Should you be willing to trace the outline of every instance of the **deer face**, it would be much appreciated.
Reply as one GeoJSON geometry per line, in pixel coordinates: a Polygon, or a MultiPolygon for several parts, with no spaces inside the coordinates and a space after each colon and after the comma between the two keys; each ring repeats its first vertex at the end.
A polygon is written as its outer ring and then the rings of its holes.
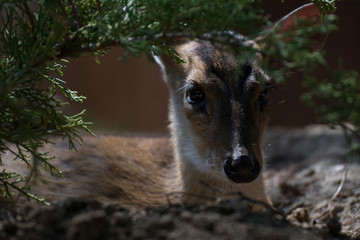
{"type": "Polygon", "coordinates": [[[246,183],[251,182],[259,176],[262,168],[262,155],[261,151],[264,131],[268,121],[267,100],[267,85],[260,82],[261,70],[250,60],[239,67],[237,61],[230,53],[219,52],[213,45],[206,41],[190,41],[177,47],[177,51],[186,62],[166,68],[166,77],[170,90],[171,99],[170,104],[171,129],[175,138],[176,146],[181,151],[182,161],[189,161],[196,169],[213,177],[226,179],[236,183],[246,183]]]}
{"type": "Polygon", "coordinates": [[[253,181],[259,176],[262,166],[262,156],[261,152],[263,136],[268,119],[267,102],[267,85],[260,82],[261,71],[250,60],[241,66],[237,66],[237,60],[230,54],[221,53],[208,42],[200,42],[190,45],[193,49],[188,49],[186,58],[188,70],[178,94],[182,101],[182,109],[189,128],[191,139],[200,157],[194,160],[197,167],[203,172],[212,172],[216,175],[220,173],[232,182],[241,183],[247,183],[253,181]]]}

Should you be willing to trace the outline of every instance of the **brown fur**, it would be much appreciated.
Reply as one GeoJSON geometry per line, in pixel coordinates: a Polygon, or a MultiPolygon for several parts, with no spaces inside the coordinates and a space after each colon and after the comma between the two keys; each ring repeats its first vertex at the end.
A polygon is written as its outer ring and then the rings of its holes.
{"type": "MultiPolygon", "coordinates": [[[[68,198],[93,199],[105,202],[111,202],[129,208],[137,208],[147,206],[163,205],[167,203],[168,194],[172,202],[178,202],[175,196],[170,196],[170,193],[181,191],[181,186],[179,185],[178,172],[174,162],[172,148],[169,139],[165,137],[151,138],[125,137],[111,136],[100,136],[95,138],[91,137],[85,137],[82,145],[75,151],[69,152],[66,143],[59,139],[55,139],[55,145],[50,145],[45,148],[57,157],[51,162],[63,172],[64,178],[57,175],[51,176],[47,173],[41,171],[39,176],[32,181],[32,191],[50,202],[54,202],[68,198]]],[[[4,168],[25,167],[18,162],[8,162],[9,166],[5,165],[4,168]]]]}

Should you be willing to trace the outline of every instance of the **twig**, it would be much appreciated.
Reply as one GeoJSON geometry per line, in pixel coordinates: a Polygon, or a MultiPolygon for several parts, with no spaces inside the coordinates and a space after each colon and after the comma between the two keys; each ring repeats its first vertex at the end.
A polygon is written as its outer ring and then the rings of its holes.
{"type": "Polygon", "coordinates": [[[334,194],[330,200],[328,204],[328,208],[329,214],[331,218],[333,217],[332,212],[333,208],[332,205],[332,201],[338,196],[342,189],[346,180],[348,171],[349,170],[347,166],[346,165],[345,169],[342,179],[339,186],[338,186],[337,190],[334,194]]]}
{"type": "Polygon", "coordinates": [[[346,165],[345,170],[342,179],[336,191],[330,199],[328,203],[328,208],[327,212],[326,212],[322,215],[313,221],[314,225],[315,224],[320,221],[321,221],[330,216],[330,218],[333,218],[333,214],[332,213],[334,209],[334,208],[332,205],[333,200],[339,195],[346,181],[348,170],[349,170],[347,166],[346,165]]]}
{"type": "Polygon", "coordinates": [[[96,2],[99,13],[100,17],[103,13],[103,10],[102,10],[100,1],[98,0],[96,0],[96,2]]]}
{"type": "Polygon", "coordinates": [[[256,200],[245,196],[245,195],[240,192],[224,192],[224,191],[211,185],[202,181],[198,181],[201,182],[199,183],[207,187],[215,192],[224,194],[222,195],[225,196],[235,196],[233,195],[239,196],[245,200],[249,202],[262,205],[267,208],[273,208],[270,205],[261,201],[256,200]]]}
{"type": "MultiPolygon", "coordinates": [[[[32,194],[25,189],[29,187],[26,185],[23,187],[15,185],[19,183],[23,180],[19,179],[14,182],[9,182],[4,180],[0,178],[0,181],[3,185],[5,189],[5,193],[9,195],[14,201],[15,199],[13,195],[9,190],[9,186],[10,187],[16,190],[25,196],[29,199],[31,198],[34,199],[39,202],[44,204],[45,205],[50,205],[50,203],[48,202],[43,198],[36,196],[36,194],[32,194]]],[[[20,196],[19,194],[18,197],[20,196]]]]}
{"type": "Polygon", "coordinates": [[[174,192],[167,194],[166,195],[167,201],[169,206],[174,205],[171,203],[170,196],[177,195],[179,194],[188,196],[196,198],[203,199],[211,201],[215,201],[216,199],[211,197],[207,197],[202,195],[193,194],[185,192],[184,192],[178,191],[180,192],[174,192]]]}
{"type": "Polygon", "coordinates": [[[12,160],[20,159],[24,161],[27,165],[28,168],[32,168],[32,166],[29,160],[22,151],[19,145],[17,144],[16,143],[17,150],[18,148],[18,153],[17,153],[9,147],[7,146],[5,146],[5,149],[9,151],[10,153],[14,155],[14,159],[12,160]]]}
{"type": "MultiPolygon", "coordinates": [[[[235,47],[247,47],[257,52],[261,52],[252,41],[240,34],[235,33],[231,31],[226,31],[222,32],[218,32],[204,33],[199,35],[189,32],[172,32],[162,33],[156,34],[152,36],[144,36],[128,37],[126,41],[138,41],[145,40],[154,41],[162,39],[162,40],[171,42],[173,40],[184,38],[196,39],[208,41],[215,43],[226,43],[235,47]]],[[[81,48],[72,49],[70,50],[66,49],[62,49],[61,53],[56,58],[63,58],[83,53],[106,49],[110,47],[122,45],[120,40],[114,40],[112,41],[106,41],[100,44],[90,43],[83,44],[81,48]]],[[[98,27],[94,24],[91,24],[81,27],[70,37],[70,41],[78,35],[84,30],[98,27]]],[[[66,41],[62,46],[67,46],[66,41]]]]}
{"type": "Polygon", "coordinates": [[[79,27],[80,29],[81,25],[80,19],[77,12],[77,7],[76,2],[75,2],[72,0],[68,0],[68,1],[72,8],[74,16],[77,26],[78,29],[79,27]]]}
{"type": "MultiPolygon", "coordinates": [[[[245,196],[240,192],[224,192],[224,191],[209,184],[205,182],[200,180],[199,183],[217,193],[221,193],[223,197],[224,196],[238,196],[245,200],[246,201],[251,202],[249,203],[259,204],[265,207],[265,208],[274,210],[270,205],[264,202],[250,198],[245,196]]],[[[173,205],[170,199],[170,196],[180,194],[184,195],[201,199],[204,199],[209,201],[213,201],[217,200],[217,198],[194,194],[183,192],[173,192],[166,195],[168,205],[171,206],[173,205]]],[[[283,215],[282,213],[275,210],[276,212],[277,213],[283,215]]]]}
{"type": "Polygon", "coordinates": [[[226,193],[222,190],[213,186],[212,186],[209,184],[201,180],[200,179],[199,183],[210,189],[215,192],[224,194],[228,194],[226,193]]]}
{"type": "Polygon", "coordinates": [[[27,2],[24,2],[23,5],[25,9],[24,10],[24,11],[28,18],[32,28],[34,29],[35,25],[34,15],[31,11],[29,6],[27,2]]]}

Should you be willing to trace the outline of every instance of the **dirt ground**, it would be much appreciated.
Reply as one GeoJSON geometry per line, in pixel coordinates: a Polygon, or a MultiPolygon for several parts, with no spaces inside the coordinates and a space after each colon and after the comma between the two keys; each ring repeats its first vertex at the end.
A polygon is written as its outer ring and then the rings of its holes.
{"type": "Polygon", "coordinates": [[[288,220],[303,227],[322,227],[332,219],[337,219],[342,226],[341,233],[356,238],[360,238],[360,157],[351,157],[348,153],[347,144],[340,131],[332,130],[322,126],[315,126],[296,130],[273,129],[268,132],[266,149],[268,166],[266,173],[266,183],[275,208],[280,209],[286,215],[288,220]]]}
{"type": "Polygon", "coordinates": [[[340,132],[319,126],[296,130],[270,129],[266,137],[265,152],[267,165],[265,173],[266,184],[275,209],[266,208],[254,211],[251,203],[240,196],[230,200],[221,200],[193,206],[176,205],[151,208],[135,212],[109,204],[90,200],[84,201],[72,199],[47,207],[36,205],[18,212],[5,205],[0,206],[0,239],[18,240],[37,239],[67,239],[71,240],[114,239],[252,239],[260,240],[271,239],[287,240],[292,239],[360,239],[360,158],[349,157],[345,141],[340,132]]]}

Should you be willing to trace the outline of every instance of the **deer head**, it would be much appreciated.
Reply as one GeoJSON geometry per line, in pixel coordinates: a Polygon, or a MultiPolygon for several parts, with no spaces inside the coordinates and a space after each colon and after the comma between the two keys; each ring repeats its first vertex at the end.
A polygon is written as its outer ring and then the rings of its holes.
{"type": "MultiPolygon", "coordinates": [[[[239,66],[238,61],[230,51],[223,51],[221,47],[208,41],[193,39],[179,39],[172,45],[185,63],[177,63],[172,59],[163,56],[156,59],[164,71],[164,77],[169,87],[170,95],[170,127],[174,141],[176,158],[181,161],[181,165],[192,166],[200,174],[206,174],[210,178],[226,181],[230,184],[249,183],[258,178],[263,167],[262,147],[263,143],[263,137],[269,118],[267,101],[269,80],[260,68],[255,56],[239,66]]],[[[294,24],[296,18],[317,18],[319,14],[318,8],[311,4],[296,10],[279,21],[279,31],[283,32],[289,29],[290,25],[294,24]]],[[[256,42],[248,41],[249,45],[256,46],[256,42]]]]}

